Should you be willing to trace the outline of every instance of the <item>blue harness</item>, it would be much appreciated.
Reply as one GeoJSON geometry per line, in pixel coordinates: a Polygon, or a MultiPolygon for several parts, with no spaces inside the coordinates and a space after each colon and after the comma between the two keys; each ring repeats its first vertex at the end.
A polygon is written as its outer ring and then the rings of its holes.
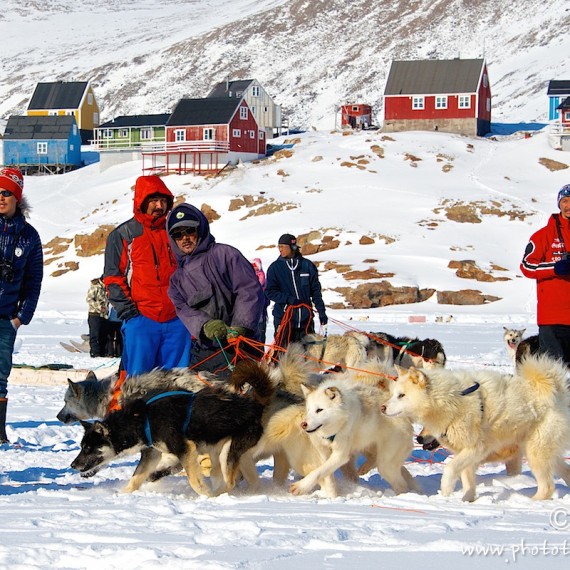
{"type": "MultiPolygon", "coordinates": [[[[161,393],[149,399],[146,403],[147,406],[163,398],[173,396],[186,396],[190,398],[188,406],[187,413],[182,430],[183,434],[186,434],[190,421],[192,413],[193,401],[195,396],[195,392],[185,391],[171,391],[169,392],[161,393]]],[[[148,420],[148,414],[145,418],[144,428],[147,447],[153,447],[153,443],[149,419],[148,420]]]]}

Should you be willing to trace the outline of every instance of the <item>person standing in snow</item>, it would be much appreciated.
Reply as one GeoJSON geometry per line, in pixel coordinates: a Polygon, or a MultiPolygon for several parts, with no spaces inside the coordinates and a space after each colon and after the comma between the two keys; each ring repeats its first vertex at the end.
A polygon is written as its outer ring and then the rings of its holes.
{"type": "Polygon", "coordinates": [[[86,299],[88,306],[88,319],[89,335],[90,355],[92,358],[106,356],[106,341],[108,332],[107,327],[107,320],[109,309],[109,303],[105,287],[103,280],[103,276],[91,280],[86,299]]]}
{"type": "MultiPolygon", "coordinates": [[[[229,245],[217,243],[210,231],[209,222],[202,212],[187,202],[174,208],[167,217],[167,229],[178,264],[178,268],[171,277],[169,293],[178,315],[194,338],[192,368],[196,370],[207,370],[225,376],[228,372],[228,362],[235,362],[236,352],[232,345],[225,342],[243,337],[256,340],[256,332],[264,302],[263,291],[250,262],[235,248],[229,245]]],[[[245,342],[238,348],[249,352],[252,357],[259,359],[263,354],[245,342]]]]}
{"type": "MultiPolygon", "coordinates": [[[[262,311],[258,327],[257,337],[261,342],[265,344],[267,320],[267,309],[269,305],[269,300],[264,296],[264,307],[262,311]]],[[[262,266],[262,262],[260,258],[253,258],[252,265],[263,291],[265,291],[266,285],[266,276],[262,266]]]]}
{"type": "Polygon", "coordinates": [[[298,246],[296,237],[286,232],[278,239],[279,258],[268,267],[265,294],[269,300],[274,302],[273,313],[276,339],[279,338],[280,343],[283,348],[291,342],[299,341],[307,334],[315,332],[312,307],[313,303],[318,313],[320,323],[323,327],[328,321],[321,291],[317,267],[310,261],[303,257],[298,246]],[[292,307],[291,319],[288,323],[283,322],[283,330],[279,331],[287,307],[292,307]]]}
{"type": "Polygon", "coordinates": [[[110,233],[106,244],[104,278],[110,301],[122,322],[123,343],[122,364],[125,370],[120,379],[150,371],[156,367],[169,368],[189,366],[191,339],[185,326],[176,315],[176,311],[167,293],[170,277],[177,267],[165,228],[167,214],[173,205],[173,195],[159,176],[140,176],[136,181],[134,197],[134,217],[121,224],[110,233]]]}
{"type": "Polygon", "coordinates": [[[570,184],[566,184],[558,191],[557,202],[560,212],[551,214],[546,226],[534,233],[526,247],[520,267],[522,274],[537,281],[537,320],[540,352],[562,359],[566,364],[570,366],[570,184]]]}
{"type": "Polygon", "coordinates": [[[17,333],[21,325],[28,325],[32,319],[36,309],[40,293],[43,276],[43,255],[41,242],[38,232],[27,222],[26,217],[29,207],[23,195],[24,179],[22,173],[17,168],[5,167],[0,169],[0,443],[8,443],[6,431],[7,395],[8,378],[12,368],[12,356],[17,333]]]}

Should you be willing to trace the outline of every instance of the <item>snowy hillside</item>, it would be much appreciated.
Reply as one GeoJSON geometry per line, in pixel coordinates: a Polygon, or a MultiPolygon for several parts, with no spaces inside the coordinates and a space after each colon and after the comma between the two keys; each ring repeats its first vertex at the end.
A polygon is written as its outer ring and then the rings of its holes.
{"type": "Polygon", "coordinates": [[[95,5],[84,0],[64,0],[60,2],[25,2],[4,0],[0,23],[2,41],[0,85],[0,121],[5,121],[10,114],[23,112],[38,81],[69,80],[91,80],[102,108],[101,118],[106,121],[120,114],[168,112],[181,96],[201,97],[228,75],[233,79],[256,77],[290,116],[291,126],[329,128],[334,125],[334,106],[350,100],[372,103],[378,121],[382,121],[382,95],[391,59],[485,57],[489,64],[495,122],[545,122],[547,109],[546,86],[549,79],[567,79],[570,75],[567,55],[570,50],[570,11],[565,0],[551,0],[546,11],[540,0],[481,0],[470,2],[451,0],[386,1],[366,0],[268,0],[253,3],[249,0],[156,0],[132,1],[102,0],[95,5]]]}

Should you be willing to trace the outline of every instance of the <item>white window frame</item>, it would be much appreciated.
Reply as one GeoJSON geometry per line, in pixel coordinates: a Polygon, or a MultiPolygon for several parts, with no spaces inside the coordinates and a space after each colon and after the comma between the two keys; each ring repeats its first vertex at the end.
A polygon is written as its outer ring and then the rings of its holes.
{"type": "Polygon", "coordinates": [[[564,114],[564,120],[566,121],[570,121],[570,111],[565,111],[564,114]]]}
{"type": "Polygon", "coordinates": [[[248,118],[248,108],[244,106],[241,106],[240,109],[240,119],[243,120],[247,120],[248,118]]]}
{"type": "Polygon", "coordinates": [[[118,134],[119,138],[128,138],[129,136],[129,130],[124,128],[121,129],[120,128],[118,134]]]}
{"type": "Polygon", "coordinates": [[[92,93],[88,93],[87,101],[88,105],[92,105],[93,103],[93,95],[92,93]]]}
{"type": "Polygon", "coordinates": [[[448,97],[446,96],[436,96],[435,99],[435,109],[447,109],[448,105],[448,97]]]}
{"type": "Polygon", "coordinates": [[[260,97],[260,87],[258,86],[252,86],[252,97],[260,97]]]}
{"type": "Polygon", "coordinates": [[[174,136],[175,142],[185,142],[186,140],[186,130],[184,129],[175,129],[174,132],[174,136]]]}
{"type": "Polygon", "coordinates": [[[471,96],[469,95],[459,95],[458,98],[458,108],[461,109],[467,109],[471,108],[471,96]]]}
{"type": "Polygon", "coordinates": [[[203,131],[203,140],[215,140],[215,129],[213,128],[204,128],[203,131]]]}
{"type": "Polygon", "coordinates": [[[250,130],[249,132],[250,136],[250,139],[255,139],[255,132],[254,130],[250,130]]]}
{"type": "Polygon", "coordinates": [[[489,112],[491,111],[491,100],[492,99],[488,98],[486,100],[486,111],[489,112]]]}
{"type": "Polygon", "coordinates": [[[106,128],[102,130],[102,138],[113,138],[113,130],[108,128],[106,128]]]}
{"type": "Polygon", "coordinates": [[[51,116],[58,116],[59,114],[57,110],[50,110],[49,112],[48,110],[48,115],[51,116]]]}
{"type": "Polygon", "coordinates": [[[232,132],[232,136],[235,138],[241,138],[241,129],[233,129],[232,132]]]}
{"type": "Polygon", "coordinates": [[[48,143],[44,141],[40,142],[36,143],[37,154],[40,155],[47,155],[48,153],[48,143]]]}
{"type": "Polygon", "coordinates": [[[72,128],[72,132],[74,136],[77,135],[77,126],[75,123],[72,128]]]}
{"type": "Polygon", "coordinates": [[[425,107],[425,97],[421,96],[413,96],[412,99],[412,109],[415,110],[423,110],[425,107]]]}
{"type": "Polygon", "coordinates": [[[141,128],[140,131],[140,139],[143,140],[151,140],[152,138],[152,129],[150,128],[141,128]]]}
{"type": "Polygon", "coordinates": [[[259,139],[262,140],[265,138],[265,131],[261,130],[259,130],[259,139]]]}

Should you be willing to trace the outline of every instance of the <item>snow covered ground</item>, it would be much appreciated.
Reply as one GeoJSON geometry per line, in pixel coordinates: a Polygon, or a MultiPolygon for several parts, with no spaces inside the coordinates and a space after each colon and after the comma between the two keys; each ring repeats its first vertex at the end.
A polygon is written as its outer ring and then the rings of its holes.
{"type": "MultiPolygon", "coordinates": [[[[357,485],[341,482],[341,496],[331,501],[316,493],[298,498],[272,485],[272,462],[259,463],[258,472],[263,479],[262,492],[252,496],[243,485],[232,494],[208,499],[195,496],[181,475],[144,485],[140,491],[128,496],[120,492],[136,465],[135,457],[118,461],[86,481],[70,468],[83,432],[79,425],[63,426],[54,418],[62,405],[64,387],[11,385],[8,433],[14,445],[1,450],[0,484],[0,566],[13,569],[167,568],[229,568],[258,569],[352,568],[356,565],[366,568],[500,568],[511,565],[517,568],[566,568],[570,559],[570,543],[566,545],[570,523],[570,491],[558,480],[554,500],[536,503],[530,499],[537,486],[525,463],[521,476],[506,477],[503,464],[482,466],[477,479],[478,500],[471,504],[462,503],[459,491],[447,499],[438,494],[443,457],[416,450],[408,466],[425,493],[395,496],[374,470],[357,485]]],[[[411,314],[400,312],[381,313],[377,311],[332,311],[331,333],[354,328],[438,338],[446,349],[450,367],[492,366],[507,371],[512,367],[502,343],[503,324],[527,329],[527,335],[537,331],[532,322],[500,315],[480,317],[475,314],[460,316],[450,323],[438,323],[430,316],[425,324],[407,323],[411,314]]],[[[28,330],[16,360],[41,362],[47,351],[57,352],[57,341],[79,337],[86,329],[86,321],[78,315],[54,318],[40,317],[28,330]]],[[[100,362],[61,351],[58,358],[79,367],[100,362]]]]}

